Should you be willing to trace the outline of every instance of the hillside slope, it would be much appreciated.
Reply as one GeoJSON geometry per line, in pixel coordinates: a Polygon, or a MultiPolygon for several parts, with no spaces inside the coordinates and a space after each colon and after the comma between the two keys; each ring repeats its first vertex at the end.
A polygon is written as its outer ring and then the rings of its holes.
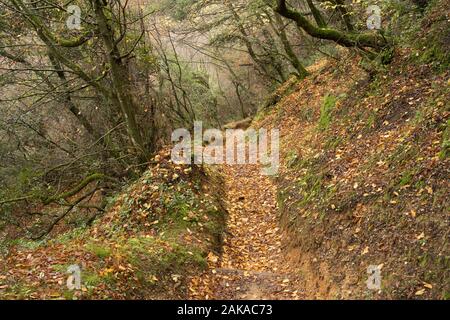
{"type": "Polygon", "coordinates": [[[154,157],[150,166],[140,179],[131,184],[110,201],[107,212],[90,226],[75,229],[38,242],[21,240],[10,246],[0,261],[0,299],[185,299],[188,292],[187,284],[189,276],[200,273],[207,265],[207,257],[211,252],[220,253],[224,214],[221,202],[216,196],[220,193],[221,179],[214,171],[192,166],[174,164],[170,159],[170,150],[164,149],[154,157]],[[67,271],[70,265],[77,265],[81,270],[81,290],[71,290],[65,285],[68,278],[67,271]]]}
{"type": "MultiPolygon", "coordinates": [[[[255,126],[267,128],[280,128],[282,168],[275,181],[278,187],[278,202],[290,260],[304,277],[304,285],[311,298],[449,298],[450,291],[449,274],[449,181],[450,176],[449,145],[450,122],[449,117],[449,74],[444,63],[424,63],[430,51],[411,48],[398,48],[390,65],[373,77],[362,69],[360,59],[349,55],[342,55],[340,61],[322,61],[311,68],[312,76],[300,82],[293,79],[277,91],[280,102],[260,113],[255,126]],[[377,266],[381,271],[381,290],[368,290],[367,283],[369,266],[377,266]]],[[[435,11],[428,15],[437,21],[445,15],[435,11]]],[[[427,27],[437,27],[431,23],[427,27]]]]}

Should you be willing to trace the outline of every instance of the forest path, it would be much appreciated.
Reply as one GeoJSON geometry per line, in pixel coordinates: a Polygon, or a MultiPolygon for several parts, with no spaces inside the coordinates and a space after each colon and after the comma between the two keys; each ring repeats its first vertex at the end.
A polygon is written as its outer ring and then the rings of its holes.
{"type": "Polygon", "coordinates": [[[207,257],[211,268],[206,273],[192,279],[189,288],[190,299],[253,299],[257,300],[274,299],[302,299],[301,281],[298,273],[294,272],[285,259],[282,249],[282,234],[278,224],[278,215],[275,186],[268,176],[262,175],[259,165],[222,165],[221,171],[225,181],[225,205],[228,212],[226,231],[223,244],[223,251],[220,257],[211,254],[207,257]]]}

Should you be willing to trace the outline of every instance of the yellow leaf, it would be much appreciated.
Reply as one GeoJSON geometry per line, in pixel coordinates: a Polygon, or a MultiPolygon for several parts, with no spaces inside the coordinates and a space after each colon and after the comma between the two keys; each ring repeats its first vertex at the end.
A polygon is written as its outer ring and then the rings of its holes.
{"type": "Polygon", "coordinates": [[[369,252],[369,248],[367,245],[362,252],[361,254],[364,255],[368,253],[369,252]]]}
{"type": "Polygon", "coordinates": [[[434,287],[430,284],[425,282],[423,282],[424,287],[430,289],[432,289],[434,287]]]}
{"type": "Polygon", "coordinates": [[[212,263],[217,263],[218,259],[219,258],[215,255],[213,254],[215,253],[210,252],[207,257],[208,261],[210,261],[212,263]]]}
{"type": "Polygon", "coordinates": [[[424,238],[425,236],[424,232],[423,232],[415,238],[417,238],[417,240],[420,240],[424,238]]]}
{"type": "Polygon", "coordinates": [[[419,290],[414,294],[417,296],[423,295],[425,293],[425,289],[421,289],[419,290]]]}

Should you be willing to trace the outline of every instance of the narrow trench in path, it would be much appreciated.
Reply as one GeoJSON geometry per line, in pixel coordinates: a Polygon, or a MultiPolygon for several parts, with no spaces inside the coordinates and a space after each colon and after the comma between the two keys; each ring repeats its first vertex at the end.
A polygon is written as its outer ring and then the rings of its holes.
{"type": "Polygon", "coordinates": [[[277,215],[276,188],[270,178],[261,174],[259,165],[223,165],[222,171],[225,181],[225,204],[228,212],[226,232],[224,239],[222,255],[213,260],[212,266],[207,273],[192,279],[190,285],[190,298],[195,299],[253,299],[257,300],[274,299],[302,299],[301,282],[298,272],[293,272],[292,269],[284,258],[282,250],[282,235],[279,227],[277,215]]]}

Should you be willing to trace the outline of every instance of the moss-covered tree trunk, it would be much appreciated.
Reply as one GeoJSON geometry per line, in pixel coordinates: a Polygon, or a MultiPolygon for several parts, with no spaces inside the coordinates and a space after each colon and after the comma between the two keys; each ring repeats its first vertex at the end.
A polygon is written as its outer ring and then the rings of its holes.
{"type": "Polygon", "coordinates": [[[347,47],[371,48],[377,51],[380,51],[390,46],[390,43],[387,38],[380,34],[375,32],[353,32],[343,31],[327,27],[316,26],[307,19],[303,14],[288,7],[285,0],[278,0],[275,10],[283,16],[294,21],[303,30],[312,37],[322,39],[333,41],[340,45],[347,47]]]}
{"type": "Polygon", "coordinates": [[[115,93],[114,102],[118,103],[122,112],[125,121],[127,126],[127,130],[133,145],[137,150],[140,155],[141,160],[146,160],[148,156],[148,151],[145,146],[143,137],[136,120],[136,115],[137,105],[132,95],[134,91],[131,84],[128,68],[124,62],[118,47],[118,43],[114,37],[114,33],[113,28],[109,22],[104,12],[105,7],[101,0],[93,0],[94,10],[100,34],[105,46],[107,56],[111,69],[111,76],[115,93]]]}
{"type": "Polygon", "coordinates": [[[295,53],[290,43],[285,30],[282,19],[276,12],[275,14],[275,20],[277,24],[278,28],[278,34],[283,45],[285,51],[292,65],[296,70],[298,72],[298,76],[301,78],[305,78],[308,74],[308,72],[300,61],[296,54],[295,53]]]}

